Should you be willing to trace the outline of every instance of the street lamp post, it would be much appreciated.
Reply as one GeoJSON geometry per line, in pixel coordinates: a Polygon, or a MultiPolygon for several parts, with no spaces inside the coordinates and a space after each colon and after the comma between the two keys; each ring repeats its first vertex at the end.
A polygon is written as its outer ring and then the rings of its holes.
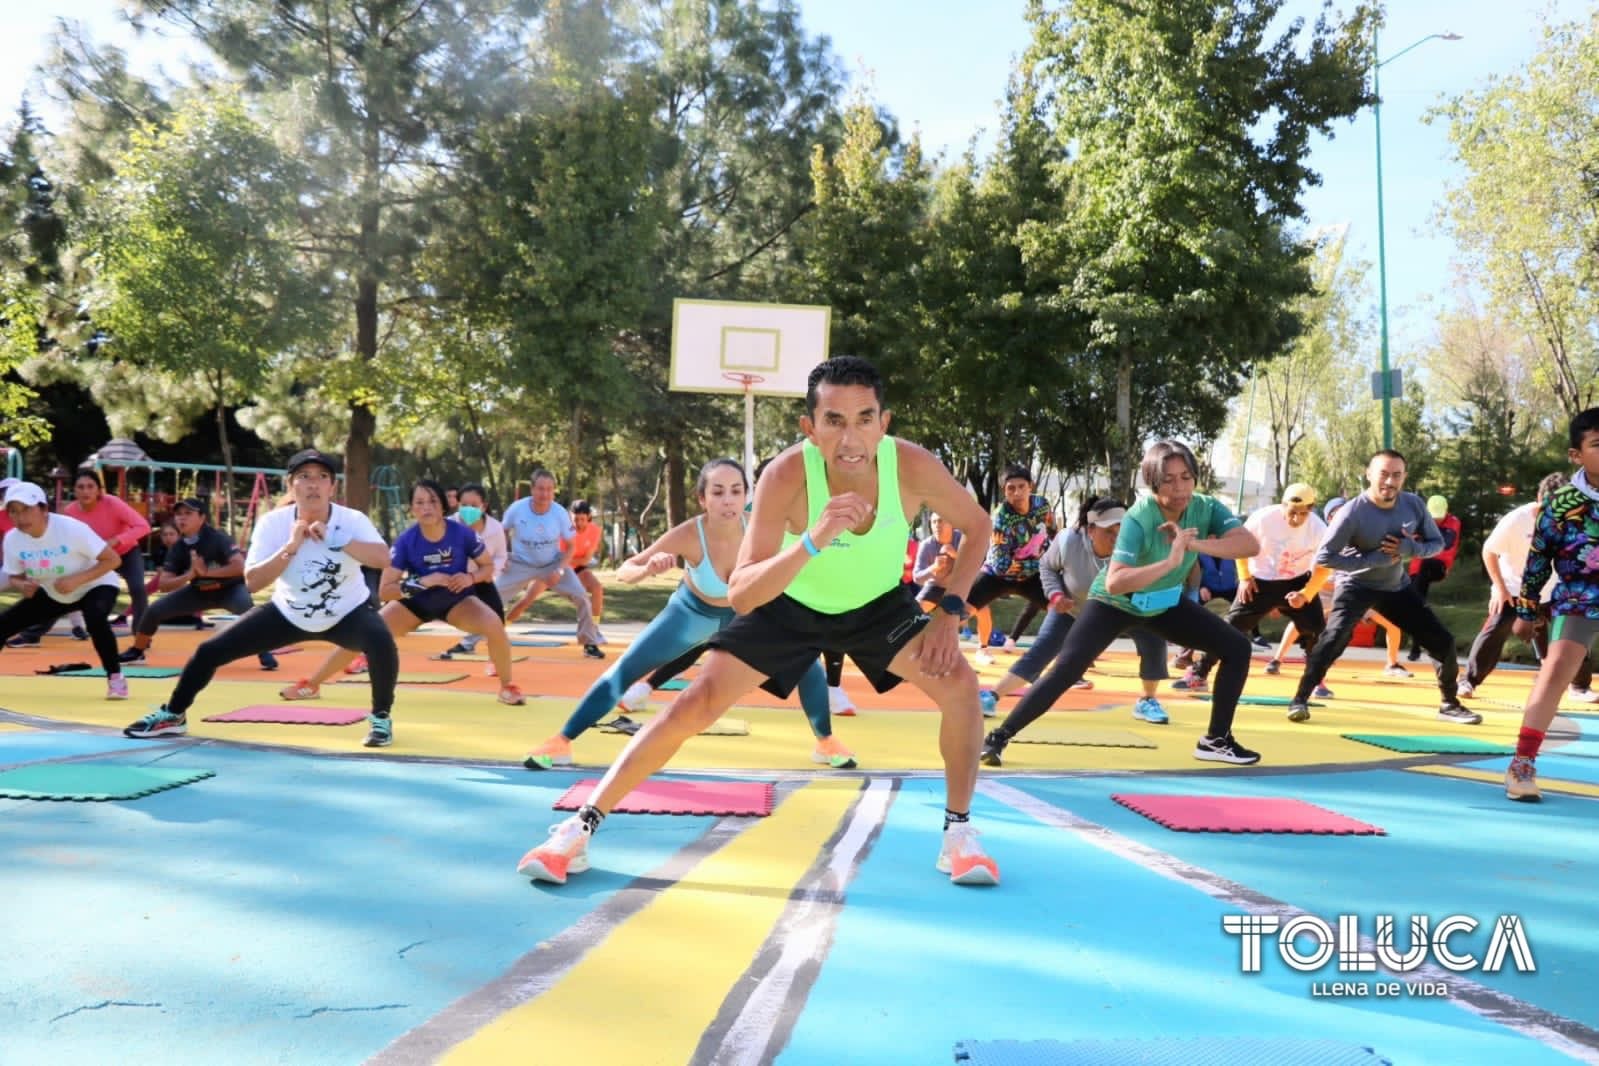
{"type": "Polygon", "coordinates": [[[1373,88],[1376,149],[1376,175],[1379,269],[1380,325],[1380,384],[1383,430],[1383,447],[1390,450],[1393,446],[1391,402],[1392,398],[1386,277],[1385,232],[1382,159],[1380,68],[1430,40],[1458,41],[1462,38],[1455,33],[1430,34],[1421,38],[1386,60],[1378,59],[1378,28],[1373,24],[1373,88]]]}

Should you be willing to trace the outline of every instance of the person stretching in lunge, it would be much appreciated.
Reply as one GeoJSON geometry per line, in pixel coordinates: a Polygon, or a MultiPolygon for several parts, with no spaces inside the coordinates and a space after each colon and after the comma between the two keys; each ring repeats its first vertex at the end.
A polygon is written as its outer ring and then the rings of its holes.
{"type": "Polygon", "coordinates": [[[1539,597],[1552,573],[1558,580],[1549,603],[1549,645],[1525,707],[1516,753],[1506,774],[1506,796],[1513,800],[1537,802],[1541,796],[1536,780],[1535,759],[1556,712],[1559,697],[1574,678],[1595,637],[1599,635],[1599,410],[1598,406],[1579,413],[1569,424],[1569,458],[1579,467],[1568,484],[1552,492],[1541,506],[1515,606],[1518,618],[1514,624],[1517,635],[1530,641],[1540,612],[1539,597]]]}
{"type": "Polygon", "coordinates": [[[946,796],[943,841],[935,866],[957,884],[997,884],[998,865],[983,852],[969,819],[981,735],[976,676],[957,646],[964,601],[991,531],[987,514],[926,449],[890,436],[882,379],[871,362],[848,356],[831,358],[811,371],[801,428],[808,439],[778,455],[759,482],[750,524],[729,582],[729,601],[739,616],[708,640],[712,650],[698,676],[675,702],[637,733],[577,814],[552,827],[548,840],[526,853],[517,869],[526,877],[558,883],[589,868],[588,840],[614,805],[666,763],[683,743],[721,716],[740,696],[767,678],[786,694],[829,648],[846,652],[877,691],[888,691],[905,678],[929,695],[941,711],[940,749],[945,764],[946,796]],[[915,601],[913,587],[902,580],[910,520],[924,505],[938,511],[965,535],[940,610],[928,615],[915,601]]]}
{"type": "Polygon", "coordinates": [[[229,627],[199,645],[185,666],[167,703],[123,731],[128,737],[147,738],[186,733],[186,712],[221,665],[300,641],[321,640],[364,653],[369,663],[372,707],[365,747],[384,747],[392,742],[391,710],[398,667],[396,643],[372,602],[361,568],[385,566],[389,550],[366,514],[334,503],[337,461],[313,448],[296,453],[286,465],[293,503],[264,513],[255,528],[244,568],[245,586],[252,592],[273,585],[272,599],[249,610],[229,627]]]}
{"type": "Polygon", "coordinates": [[[1458,662],[1453,635],[1411,588],[1406,569],[1413,556],[1427,557],[1442,550],[1445,540],[1423,502],[1417,495],[1402,491],[1407,471],[1406,459],[1396,451],[1385,449],[1373,454],[1366,469],[1368,489],[1339,509],[1316,556],[1316,565],[1340,572],[1334,605],[1325,630],[1312,649],[1286,717],[1298,723],[1310,719],[1309,697],[1347,646],[1357,623],[1373,607],[1420,643],[1434,659],[1441,701],[1437,718],[1460,724],[1479,724],[1482,717],[1461,706],[1457,699],[1458,662]]]}
{"type": "Polygon", "coordinates": [[[1151,491],[1125,513],[1109,567],[1094,578],[1088,600],[1067,638],[1053,669],[1029,689],[1002,724],[985,738],[981,759],[986,765],[1000,766],[1005,747],[1017,733],[1045,713],[1115,639],[1136,626],[1146,629],[1176,645],[1218,655],[1220,662],[1207,733],[1196,743],[1195,759],[1242,764],[1258,763],[1260,756],[1236,741],[1231,734],[1233,716],[1248,673],[1251,650],[1250,639],[1183,593],[1185,580],[1200,553],[1233,559],[1259,554],[1258,540],[1218,498],[1196,492],[1197,462],[1187,446],[1175,441],[1160,441],[1146,451],[1140,467],[1141,478],[1151,491]]]}
{"type": "MultiPolygon", "coordinates": [[[[572,764],[571,743],[619,703],[626,689],[653,670],[701,646],[735,617],[734,609],[728,604],[726,576],[732,570],[745,534],[745,503],[747,488],[743,467],[731,459],[716,459],[703,466],[695,487],[704,514],[677,526],[622,564],[615,576],[629,585],[677,567],[681,556],[685,576],[666,606],[586,693],[560,732],[529,753],[523,765],[532,771],[572,764]]],[[[853,754],[832,734],[827,687],[821,665],[817,662],[799,679],[799,695],[817,743],[811,760],[840,770],[856,766],[853,754]]]]}

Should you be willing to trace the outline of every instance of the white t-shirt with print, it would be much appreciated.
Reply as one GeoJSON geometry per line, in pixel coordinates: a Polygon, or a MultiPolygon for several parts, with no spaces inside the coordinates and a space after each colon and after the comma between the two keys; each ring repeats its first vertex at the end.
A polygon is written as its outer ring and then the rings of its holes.
{"type": "Polygon", "coordinates": [[[1307,515],[1306,521],[1297,528],[1291,527],[1281,506],[1274,504],[1257,509],[1246,521],[1244,526],[1255,534],[1260,544],[1260,552],[1248,562],[1251,577],[1261,580],[1285,580],[1298,577],[1313,569],[1315,556],[1326,531],[1326,523],[1313,512],[1307,515]]]}
{"type": "MultiPolygon", "coordinates": [[[[334,503],[327,521],[327,534],[322,542],[307,536],[274,585],[271,600],[291,623],[309,632],[324,632],[369,600],[370,593],[357,560],[337,549],[353,541],[382,544],[382,537],[365,514],[334,503]]],[[[254,531],[246,561],[247,568],[264,562],[287,545],[299,511],[294,505],[273,510],[263,516],[254,531]]]]}
{"type": "Polygon", "coordinates": [[[14,528],[4,535],[3,556],[5,572],[38,582],[43,592],[60,604],[78,603],[94,586],[120,587],[121,581],[114,570],[82,585],[70,594],[61,594],[52,585],[57,579],[94,567],[107,542],[84,522],[62,514],[50,513],[42,536],[34,537],[14,528]]]}

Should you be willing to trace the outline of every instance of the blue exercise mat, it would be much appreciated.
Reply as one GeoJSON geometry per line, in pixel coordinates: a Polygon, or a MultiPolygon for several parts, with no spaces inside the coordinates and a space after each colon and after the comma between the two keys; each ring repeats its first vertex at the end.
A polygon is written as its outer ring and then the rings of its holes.
{"type": "Polygon", "coordinates": [[[1195,1038],[1052,1040],[966,1040],[956,1043],[954,1061],[961,1066],[1392,1066],[1391,1061],[1376,1054],[1373,1049],[1340,1041],[1321,1039],[1230,1037],[1199,1037],[1195,1038]]]}

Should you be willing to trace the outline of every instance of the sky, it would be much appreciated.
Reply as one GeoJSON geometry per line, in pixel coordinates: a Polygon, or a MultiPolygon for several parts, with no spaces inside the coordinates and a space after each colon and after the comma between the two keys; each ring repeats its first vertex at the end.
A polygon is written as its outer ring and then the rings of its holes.
{"type": "MultiPolygon", "coordinates": [[[[1560,22],[1581,17],[1588,8],[1578,0],[1458,0],[1448,5],[1422,0],[1391,0],[1379,55],[1387,58],[1429,34],[1452,32],[1463,38],[1455,42],[1431,40],[1382,68],[1382,116],[1389,315],[1395,358],[1429,344],[1433,317],[1448,302],[1455,275],[1455,248],[1433,218],[1447,185],[1457,178],[1443,124],[1426,125],[1425,113],[1449,97],[1479,89],[1491,78],[1512,73],[1529,59],[1538,45],[1542,15],[1560,22]]],[[[955,159],[975,137],[982,148],[991,144],[1006,83],[1015,59],[1028,42],[1023,0],[798,0],[806,31],[829,37],[847,72],[908,130],[919,130],[928,149],[955,159]]],[[[1324,179],[1303,196],[1308,228],[1348,226],[1348,253],[1372,263],[1372,313],[1376,312],[1377,213],[1373,114],[1369,109],[1314,144],[1309,163],[1324,179]]],[[[170,42],[132,36],[118,15],[118,0],[51,0],[49,4],[7,0],[6,32],[0,40],[0,116],[12,112],[26,87],[30,70],[46,55],[46,39],[58,17],[84,22],[93,40],[122,43],[139,66],[181,70],[181,49],[170,42]]],[[[1319,3],[1287,0],[1284,13],[1314,19],[1319,3]]]]}

